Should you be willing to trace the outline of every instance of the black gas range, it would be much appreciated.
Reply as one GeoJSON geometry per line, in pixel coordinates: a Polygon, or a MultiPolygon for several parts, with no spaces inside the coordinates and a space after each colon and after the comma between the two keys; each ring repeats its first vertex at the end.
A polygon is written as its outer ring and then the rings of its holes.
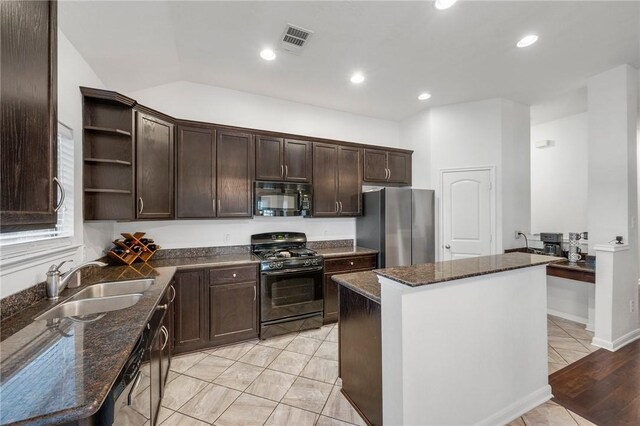
{"type": "Polygon", "coordinates": [[[305,233],[285,232],[283,233],[267,233],[252,235],[251,239],[252,251],[260,260],[261,277],[260,282],[261,330],[260,335],[262,339],[278,335],[322,326],[323,312],[323,257],[306,247],[307,240],[305,233]]]}

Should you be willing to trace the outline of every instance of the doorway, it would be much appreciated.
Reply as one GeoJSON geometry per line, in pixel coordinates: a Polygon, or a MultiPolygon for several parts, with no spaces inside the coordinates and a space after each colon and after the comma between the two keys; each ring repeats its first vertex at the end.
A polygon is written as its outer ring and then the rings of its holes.
{"type": "Polygon", "coordinates": [[[441,259],[445,261],[479,256],[495,254],[495,227],[496,219],[494,173],[494,167],[487,167],[441,170],[441,204],[440,219],[441,259]]]}

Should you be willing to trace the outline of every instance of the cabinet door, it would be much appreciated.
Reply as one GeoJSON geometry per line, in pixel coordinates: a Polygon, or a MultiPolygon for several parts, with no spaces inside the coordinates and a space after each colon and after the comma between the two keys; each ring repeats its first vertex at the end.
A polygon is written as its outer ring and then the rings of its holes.
{"type": "Polygon", "coordinates": [[[373,149],[364,149],[364,180],[370,182],[387,182],[387,152],[373,149]]]}
{"type": "Polygon", "coordinates": [[[362,185],[361,162],[361,150],[356,148],[340,146],[338,150],[338,189],[339,213],[342,216],[357,216],[362,214],[362,185]]]}
{"type": "Polygon", "coordinates": [[[392,183],[407,184],[407,185],[411,184],[411,155],[405,153],[395,152],[388,152],[388,166],[389,172],[388,181],[392,183]]]}
{"type": "Polygon", "coordinates": [[[53,182],[57,172],[57,119],[56,115],[57,97],[57,50],[56,1],[1,1],[0,6],[0,104],[0,230],[4,232],[53,227],[56,223],[57,185],[53,182]]]}
{"type": "Polygon", "coordinates": [[[156,425],[158,417],[162,396],[163,387],[162,376],[162,363],[161,359],[162,347],[165,338],[159,326],[153,334],[149,350],[150,374],[150,386],[148,392],[150,392],[150,413],[151,425],[156,425]]]}
{"type": "Polygon", "coordinates": [[[181,126],[178,129],[177,152],[177,210],[176,214],[177,218],[212,218],[216,216],[215,190],[216,186],[216,150],[215,129],[211,128],[185,127],[181,126]]]}
{"type": "Polygon", "coordinates": [[[136,164],[137,219],[169,219],[173,217],[173,211],[174,129],[173,124],[150,115],[137,112],[136,164]]]}
{"type": "Polygon", "coordinates": [[[257,282],[249,282],[209,285],[209,312],[210,318],[209,331],[209,339],[215,345],[228,343],[258,337],[257,302],[257,282]]]}
{"type": "Polygon", "coordinates": [[[174,302],[174,352],[178,353],[200,348],[206,346],[207,342],[207,329],[206,331],[207,312],[205,274],[205,270],[197,270],[195,271],[183,271],[176,273],[174,286],[176,290],[176,296],[174,302]]]}
{"type": "Polygon", "coordinates": [[[338,216],[338,146],[318,143],[313,143],[313,150],[313,216],[320,217],[338,216]]]}
{"type": "Polygon", "coordinates": [[[253,198],[252,181],[253,183],[254,158],[253,139],[251,134],[227,131],[217,131],[217,190],[218,208],[217,217],[252,217],[253,209],[252,202],[253,198]]]}
{"type": "Polygon", "coordinates": [[[284,148],[284,142],[282,138],[275,138],[263,136],[256,136],[256,179],[260,180],[279,181],[284,179],[284,160],[283,156],[284,148]]]}
{"type": "Polygon", "coordinates": [[[312,144],[307,141],[291,140],[287,139],[284,143],[284,150],[285,180],[293,182],[311,182],[312,176],[312,144]]]}
{"type": "Polygon", "coordinates": [[[324,274],[324,294],[323,298],[324,304],[323,323],[325,324],[335,322],[338,320],[339,298],[338,286],[331,278],[332,274],[324,274]]]}

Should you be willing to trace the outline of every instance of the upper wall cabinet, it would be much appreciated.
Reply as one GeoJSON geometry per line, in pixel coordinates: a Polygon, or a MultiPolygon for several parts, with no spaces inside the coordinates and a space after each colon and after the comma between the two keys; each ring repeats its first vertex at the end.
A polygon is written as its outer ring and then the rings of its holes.
{"type": "Polygon", "coordinates": [[[214,127],[193,127],[179,126],[177,144],[177,186],[176,191],[177,205],[176,218],[215,218],[217,213],[216,192],[216,133],[214,127]]]}
{"type": "Polygon", "coordinates": [[[256,180],[300,182],[310,182],[312,177],[312,147],[311,142],[305,141],[263,136],[256,136],[256,180]]]}
{"type": "Polygon", "coordinates": [[[56,179],[57,169],[57,118],[56,114],[57,98],[56,82],[57,78],[57,5],[55,1],[37,1],[19,0],[0,2],[0,122],[0,231],[5,232],[54,227],[57,219],[58,199],[57,193],[59,186],[56,179]]]}
{"type": "Polygon", "coordinates": [[[364,183],[383,183],[403,185],[411,185],[411,154],[399,151],[389,151],[373,149],[364,149],[364,183]]]}
{"type": "Polygon", "coordinates": [[[137,111],[136,140],[136,189],[137,211],[136,218],[141,219],[173,219],[174,195],[174,124],[150,114],[137,111]]]}
{"type": "Polygon", "coordinates": [[[358,216],[362,214],[361,189],[362,184],[361,163],[362,150],[354,147],[319,143],[313,143],[313,170],[314,174],[313,197],[313,215],[317,217],[358,216]]]}
{"type": "Polygon", "coordinates": [[[217,147],[216,158],[217,180],[216,190],[217,200],[217,217],[223,218],[242,217],[253,217],[253,190],[252,186],[255,154],[253,136],[247,133],[223,130],[218,130],[217,135],[217,147]]]}

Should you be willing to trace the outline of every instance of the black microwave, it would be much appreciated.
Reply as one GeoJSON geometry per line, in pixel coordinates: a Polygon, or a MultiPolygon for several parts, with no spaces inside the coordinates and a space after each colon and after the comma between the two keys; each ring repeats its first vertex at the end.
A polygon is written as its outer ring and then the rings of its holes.
{"type": "Polygon", "coordinates": [[[254,214],[257,216],[311,216],[312,188],[312,184],[298,184],[278,182],[260,182],[256,181],[254,184],[254,214]]]}

